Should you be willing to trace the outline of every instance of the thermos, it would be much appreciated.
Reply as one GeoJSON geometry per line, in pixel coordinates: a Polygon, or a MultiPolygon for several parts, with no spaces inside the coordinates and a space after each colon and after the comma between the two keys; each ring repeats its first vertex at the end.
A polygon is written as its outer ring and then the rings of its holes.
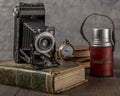
{"type": "Polygon", "coordinates": [[[80,32],[84,39],[88,42],[90,47],[89,46],[90,50],[90,75],[93,76],[101,77],[108,76],[113,76],[113,70],[114,60],[113,53],[115,44],[115,40],[114,29],[115,29],[114,24],[111,18],[107,16],[99,14],[92,14],[87,17],[85,19],[82,24],[81,29],[81,31],[80,32]],[[113,28],[112,29],[104,28],[94,28],[92,34],[92,42],[91,44],[85,36],[83,30],[84,25],[87,19],[91,16],[93,16],[94,15],[103,16],[108,18],[112,23],[113,28]]]}

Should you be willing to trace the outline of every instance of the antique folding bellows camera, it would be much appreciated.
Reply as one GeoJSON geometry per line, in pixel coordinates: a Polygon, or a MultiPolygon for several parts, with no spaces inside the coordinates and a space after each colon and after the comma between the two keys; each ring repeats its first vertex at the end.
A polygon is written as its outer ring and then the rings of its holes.
{"type": "Polygon", "coordinates": [[[29,63],[40,68],[51,67],[57,66],[59,65],[56,60],[55,57],[55,40],[54,36],[55,32],[55,28],[53,27],[45,26],[45,9],[43,3],[19,3],[19,5],[14,8],[14,10],[13,14],[15,18],[14,19],[15,23],[14,28],[15,33],[14,34],[14,58],[15,62],[20,63],[29,63]]]}

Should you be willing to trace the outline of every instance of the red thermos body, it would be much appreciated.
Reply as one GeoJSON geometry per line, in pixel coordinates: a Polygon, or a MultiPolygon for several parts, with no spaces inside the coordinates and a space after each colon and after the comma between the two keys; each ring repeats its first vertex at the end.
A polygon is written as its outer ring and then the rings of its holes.
{"type": "Polygon", "coordinates": [[[85,40],[89,43],[90,49],[90,75],[93,76],[101,77],[108,76],[113,76],[113,67],[114,61],[113,56],[113,52],[115,44],[114,31],[114,24],[112,20],[107,16],[98,14],[94,14],[90,15],[86,18],[82,24],[81,29],[81,34],[85,40]],[[97,15],[107,17],[112,22],[113,28],[112,30],[107,28],[95,28],[93,29],[92,38],[93,38],[92,43],[89,42],[85,36],[83,32],[83,27],[85,23],[86,20],[91,16],[93,15],[97,15]]]}

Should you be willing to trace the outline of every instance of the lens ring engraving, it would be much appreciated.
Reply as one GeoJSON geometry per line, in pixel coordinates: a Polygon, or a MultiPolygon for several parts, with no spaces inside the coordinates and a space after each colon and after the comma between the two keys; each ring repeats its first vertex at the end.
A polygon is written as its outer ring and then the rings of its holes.
{"type": "Polygon", "coordinates": [[[35,39],[35,46],[36,50],[40,53],[45,53],[50,52],[53,48],[55,44],[55,40],[53,35],[51,33],[47,32],[43,32],[43,33],[38,34],[35,39]]]}

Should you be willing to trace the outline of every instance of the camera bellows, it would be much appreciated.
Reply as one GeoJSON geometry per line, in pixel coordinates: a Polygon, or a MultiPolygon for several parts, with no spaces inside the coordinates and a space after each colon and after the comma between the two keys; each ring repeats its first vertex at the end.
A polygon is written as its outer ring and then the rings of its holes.
{"type": "Polygon", "coordinates": [[[52,34],[52,33],[45,31],[45,32],[43,31],[47,28],[46,27],[42,21],[38,19],[39,20],[22,21],[24,22],[23,25],[22,44],[23,42],[22,47],[22,49],[25,50],[30,50],[30,46],[32,42],[35,42],[34,47],[35,45],[35,50],[36,48],[37,52],[42,53],[50,52],[54,46],[55,40],[52,34]],[[35,40],[32,39],[34,38],[35,40]]]}
{"type": "Polygon", "coordinates": [[[23,29],[21,36],[22,34],[22,49],[25,50],[30,50],[30,44],[34,41],[32,40],[35,36],[35,34],[38,34],[38,29],[42,30],[41,31],[45,30],[45,26],[42,21],[38,19],[39,20],[33,20],[35,19],[31,20],[25,20],[21,21],[23,22],[23,27],[22,31],[23,29]]]}

